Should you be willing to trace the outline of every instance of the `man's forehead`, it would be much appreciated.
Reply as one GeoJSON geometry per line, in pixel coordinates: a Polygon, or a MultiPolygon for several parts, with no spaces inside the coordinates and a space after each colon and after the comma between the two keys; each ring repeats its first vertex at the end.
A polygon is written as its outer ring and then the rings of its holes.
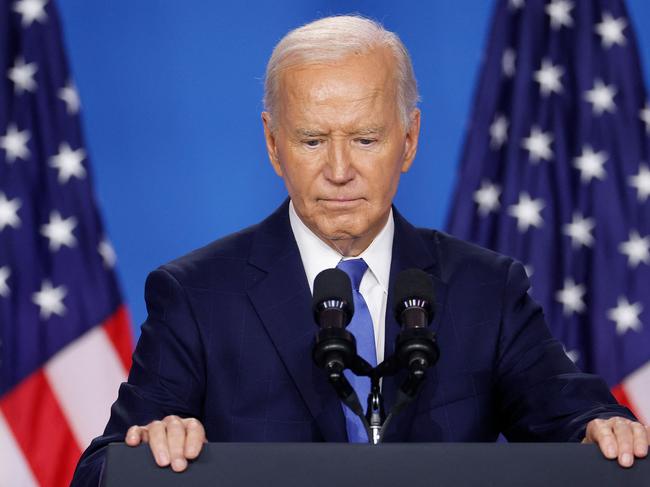
{"type": "Polygon", "coordinates": [[[299,63],[288,66],[280,72],[278,88],[280,92],[288,92],[306,88],[317,94],[324,91],[335,89],[338,81],[348,81],[353,80],[358,83],[360,88],[365,87],[370,91],[380,89],[385,89],[397,79],[396,63],[393,55],[384,48],[377,48],[366,52],[351,54],[340,59],[327,62],[299,63]]]}
{"type": "Polygon", "coordinates": [[[341,98],[334,100],[328,100],[321,102],[297,98],[292,100],[289,96],[279,107],[279,114],[286,128],[297,136],[314,136],[328,134],[335,131],[340,133],[362,135],[376,134],[380,135],[385,132],[397,116],[397,105],[394,97],[388,98],[375,93],[376,96],[361,98],[341,98]]]}
{"type": "Polygon", "coordinates": [[[364,77],[362,73],[356,73],[348,71],[332,69],[314,69],[310,70],[305,69],[288,73],[283,79],[279,86],[280,95],[287,102],[293,102],[297,99],[315,104],[335,102],[339,100],[347,104],[361,104],[371,102],[394,91],[392,84],[387,78],[378,76],[373,72],[364,77]]]}

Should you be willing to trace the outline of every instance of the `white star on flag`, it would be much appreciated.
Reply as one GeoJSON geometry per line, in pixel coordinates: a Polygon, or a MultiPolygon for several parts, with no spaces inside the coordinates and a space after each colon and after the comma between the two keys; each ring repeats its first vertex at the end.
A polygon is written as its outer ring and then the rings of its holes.
{"type": "Polygon", "coordinates": [[[74,84],[69,80],[64,88],[59,89],[57,94],[59,98],[65,102],[66,106],[67,113],[71,115],[78,114],[80,106],[80,101],[78,93],[74,84]]]}
{"type": "Polygon", "coordinates": [[[540,89],[543,96],[547,96],[552,93],[560,93],[563,89],[560,79],[565,69],[558,65],[553,65],[551,61],[547,59],[544,59],[540,69],[534,73],[534,78],[540,85],[540,89]]]}
{"type": "Polygon", "coordinates": [[[524,5],[524,1],[526,0],[508,0],[508,5],[510,9],[515,10],[522,8],[524,5]]]}
{"type": "Polygon", "coordinates": [[[601,38],[601,43],[605,48],[609,48],[615,44],[622,46],[626,43],[626,39],[622,32],[627,25],[627,21],[623,17],[615,18],[609,13],[604,13],[602,17],[602,21],[596,25],[595,30],[601,38]]]}
{"type": "Polygon", "coordinates": [[[585,310],[585,304],[583,300],[583,297],[586,291],[584,285],[575,283],[573,279],[569,278],[564,280],[564,287],[556,293],[556,298],[563,306],[563,311],[564,315],[568,316],[574,313],[579,313],[585,310]]]}
{"type": "Polygon", "coordinates": [[[25,64],[24,58],[18,56],[13,67],[9,69],[8,74],[9,79],[14,83],[14,89],[17,94],[21,94],[25,91],[34,92],[37,86],[37,85],[33,78],[38,69],[37,64],[35,63],[25,64]]]}
{"type": "Polygon", "coordinates": [[[7,297],[10,293],[10,289],[7,283],[7,281],[11,273],[8,266],[0,267],[0,297],[7,297]]]}
{"type": "Polygon", "coordinates": [[[21,201],[17,198],[10,200],[8,200],[3,192],[0,192],[0,231],[4,230],[7,225],[17,229],[21,222],[17,214],[18,209],[22,206],[21,201]]]}
{"type": "Polygon", "coordinates": [[[508,120],[504,115],[500,114],[496,114],[494,120],[490,126],[489,130],[491,139],[490,146],[494,149],[499,149],[507,140],[507,133],[509,124],[508,120]]]}
{"type": "Polygon", "coordinates": [[[501,61],[502,73],[507,77],[511,77],[515,74],[516,58],[516,53],[513,49],[509,48],[504,50],[501,61]]]}
{"type": "Polygon", "coordinates": [[[570,27],[574,24],[570,12],[575,7],[569,0],[553,0],[545,7],[545,12],[550,16],[551,22],[551,27],[554,29],[559,29],[563,26],[570,27]]]}
{"type": "Polygon", "coordinates": [[[583,183],[589,183],[594,177],[603,181],[606,177],[606,172],[603,167],[609,156],[605,151],[594,152],[592,148],[588,145],[584,145],[582,150],[582,154],[578,157],[574,159],[574,165],[581,173],[580,178],[583,183]]]}
{"type": "Polygon", "coordinates": [[[478,205],[478,210],[480,215],[484,216],[488,214],[492,211],[496,211],[500,207],[499,198],[501,191],[499,186],[484,180],[481,184],[481,188],[474,192],[474,200],[478,205]]]}
{"type": "Polygon", "coordinates": [[[72,233],[77,224],[76,218],[70,217],[66,219],[62,219],[60,213],[52,210],[49,223],[42,226],[41,229],[41,234],[49,239],[49,247],[50,251],[55,252],[59,250],[63,244],[68,247],[72,247],[76,245],[76,239],[72,233]]]}
{"type": "Polygon", "coordinates": [[[60,316],[64,315],[66,311],[63,300],[67,293],[67,289],[63,286],[59,286],[54,288],[49,280],[44,280],[40,291],[32,295],[32,300],[36,305],[40,307],[40,315],[41,319],[46,320],[53,314],[60,316]]]}
{"type": "Polygon", "coordinates": [[[650,133],[650,102],[647,101],[644,108],[640,111],[639,116],[640,118],[644,123],[646,127],[646,131],[649,135],[650,133]]]}
{"type": "Polygon", "coordinates": [[[640,332],[642,328],[642,324],[639,318],[639,316],[643,309],[641,303],[630,304],[626,297],[622,296],[618,298],[617,308],[613,308],[608,311],[608,318],[616,323],[616,328],[617,334],[621,335],[631,329],[640,332]]]}
{"type": "Polygon", "coordinates": [[[572,245],[574,248],[582,246],[591,247],[594,240],[591,232],[595,226],[595,220],[592,218],[585,218],[578,212],[574,212],[572,222],[567,224],[563,225],[563,233],[571,238],[572,245]]]}
{"type": "Polygon", "coordinates": [[[46,4],[48,3],[48,0],[19,0],[13,4],[13,10],[22,16],[21,23],[23,27],[28,27],[35,21],[43,23],[47,20],[47,15],[44,9],[46,4]]]}
{"type": "Polygon", "coordinates": [[[59,153],[51,158],[49,164],[53,167],[59,170],[58,179],[59,183],[64,184],[73,176],[80,179],[85,177],[86,171],[81,163],[85,159],[86,155],[85,151],[81,148],[73,151],[68,144],[65,142],[59,145],[59,153]]]}
{"type": "Polygon", "coordinates": [[[30,138],[30,133],[28,130],[18,131],[16,124],[12,124],[7,127],[7,133],[0,138],[0,148],[4,149],[6,153],[7,162],[13,163],[18,158],[25,160],[31,155],[27,145],[30,138]]]}
{"type": "Polygon", "coordinates": [[[108,268],[113,268],[115,264],[117,259],[116,254],[110,242],[105,238],[98,244],[98,251],[101,256],[103,260],[104,266],[108,268]]]}
{"type": "Polygon", "coordinates": [[[596,79],[593,88],[585,92],[584,96],[585,100],[592,104],[592,109],[594,114],[599,115],[606,111],[612,113],[616,110],[616,106],[614,102],[614,97],[618,90],[614,85],[606,85],[600,79],[596,79]]]}
{"type": "Polygon", "coordinates": [[[636,188],[637,192],[637,197],[640,202],[645,202],[647,198],[650,194],[650,171],[647,165],[641,164],[637,175],[629,177],[628,181],[631,186],[636,188]]]}
{"type": "Polygon", "coordinates": [[[528,151],[531,162],[536,163],[541,159],[550,160],[553,156],[553,152],[550,146],[553,140],[553,136],[549,133],[542,132],[537,126],[532,127],[530,135],[522,141],[522,147],[528,151]]]}
{"type": "Polygon", "coordinates": [[[631,267],[636,268],[641,261],[646,264],[650,264],[650,236],[641,237],[637,230],[631,230],[629,236],[629,240],[622,242],[619,246],[619,251],[628,257],[628,265],[631,267]]]}
{"type": "Polygon", "coordinates": [[[522,192],[519,197],[519,202],[515,205],[511,205],[508,209],[508,213],[517,219],[517,228],[522,233],[528,230],[530,226],[539,227],[543,226],[543,220],[540,214],[545,205],[542,199],[531,199],[528,193],[522,192]]]}

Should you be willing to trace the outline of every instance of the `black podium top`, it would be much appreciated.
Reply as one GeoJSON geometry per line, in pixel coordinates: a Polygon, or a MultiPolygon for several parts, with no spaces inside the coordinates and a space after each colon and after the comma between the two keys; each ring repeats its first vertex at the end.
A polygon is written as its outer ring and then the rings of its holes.
{"type": "Polygon", "coordinates": [[[529,487],[569,486],[610,487],[615,486],[650,487],[650,459],[637,459],[631,469],[620,468],[615,461],[606,460],[595,445],[540,443],[501,444],[471,443],[384,444],[379,446],[333,443],[215,443],[205,445],[202,455],[182,473],[176,473],[167,468],[157,468],[147,445],[132,448],[120,443],[109,445],[102,487],[122,487],[152,485],[163,487],[180,485],[237,487],[262,485],[296,487],[358,487],[369,484],[375,487],[404,485],[410,487],[524,486],[529,487]]]}

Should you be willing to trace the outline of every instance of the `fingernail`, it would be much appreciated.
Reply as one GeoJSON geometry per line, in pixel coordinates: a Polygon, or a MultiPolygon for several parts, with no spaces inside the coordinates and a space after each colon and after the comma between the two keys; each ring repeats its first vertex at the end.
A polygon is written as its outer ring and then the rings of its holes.
{"type": "Polygon", "coordinates": [[[186,452],[186,456],[192,456],[196,453],[196,449],[193,447],[188,447],[186,452]]]}
{"type": "Polygon", "coordinates": [[[610,457],[615,457],[616,455],[616,449],[612,446],[611,446],[607,448],[607,455],[610,457]]]}
{"type": "Polygon", "coordinates": [[[184,460],[180,459],[176,459],[173,461],[173,465],[174,469],[178,471],[184,469],[186,464],[184,460]]]}
{"type": "Polygon", "coordinates": [[[623,465],[628,466],[632,464],[632,458],[631,454],[626,453],[622,455],[621,461],[623,465]]]}
{"type": "Polygon", "coordinates": [[[159,453],[158,456],[159,464],[165,466],[163,465],[167,465],[169,463],[169,459],[166,453],[159,453]]]}

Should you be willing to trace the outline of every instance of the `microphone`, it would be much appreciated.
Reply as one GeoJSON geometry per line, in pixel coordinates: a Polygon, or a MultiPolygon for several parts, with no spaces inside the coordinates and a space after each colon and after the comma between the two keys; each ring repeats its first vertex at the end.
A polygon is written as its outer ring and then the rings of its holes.
{"type": "Polygon", "coordinates": [[[314,280],[312,306],[315,320],[321,327],[328,328],[343,328],[348,325],[354,313],[354,307],[351,283],[347,274],[341,270],[336,268],[326,269],[318,274],[314,280]]]}
{"type": "Polygon", "coordinates": [[[365,368],[373,368],[366,362],[357,356],[356,341],[353,335],[345,329],[350,322],[354,312],[354,307],[351,283],[347,274],[340,269],[332,268],[323,271],[317,275],[314,282],[312,306],[315,321],[320,326],[312,353],[313,359],[317,366],[324,369],[330,382],[341,400],[353,413],[359,417],[370,439],[369,425],[364,416],[364,412],[356,392],[344,375],[344,370],[349,367],[356,373],[365,368]]]}
{"type": "Polygon", "coordinates": [[[394,289],[395,295],[395,316],[397,320],[403,327],[412,328],[418,327],[419,328],[428,326],[434,315],[434,293],[433,284],[430,276],[420,269],[411,268],[403,271],[397,276],[394,289]]]}
{"type": "Polygon", "coordinates": [[[420,269],[409,269],[401,272],[397,277],[394,289],[394,311],[396,320],[401,326],[401,331],[397,338],[396,349],[396,354],[399,364],[421,379],[426,369],[435,364],[439,357],[439,350],[435,338],[435,333],[427,328],[434,316],[435,307],[433,283],[430,276],[420,269]]]}
{"type": "Polygon", "coordinates": [[[354,312],[354,308],[351,284],[348,275],[340,269],[332,268],[323,271],[317,275],[314,281],[312,307],[315,321],[320,326],[313,352],[313,359],[319,367],[324,368],[331,380],[337,380],[342,376],[343,370],[351,364],[356,355],[356,342],[354,336],[345,329],[350,322],[354,312]]]}

